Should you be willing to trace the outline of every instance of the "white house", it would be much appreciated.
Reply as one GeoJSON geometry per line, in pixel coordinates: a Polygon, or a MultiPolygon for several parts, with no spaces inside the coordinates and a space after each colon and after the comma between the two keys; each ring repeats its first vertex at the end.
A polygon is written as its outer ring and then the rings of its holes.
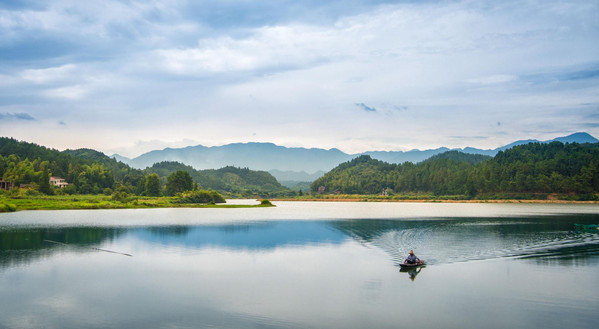
{"type": "Polygon", "coordinates": [[[58,177],[50,177],[50,183],[57,187],[62,189],[64,187],[70,184],[68,183],[67,183],[65,179],[58,177]]]}

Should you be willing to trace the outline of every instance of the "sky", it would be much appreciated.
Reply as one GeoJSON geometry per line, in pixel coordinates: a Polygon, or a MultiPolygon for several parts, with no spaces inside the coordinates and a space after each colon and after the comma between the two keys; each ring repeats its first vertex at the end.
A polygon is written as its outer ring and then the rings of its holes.
{"type": "Polygon", "coordinates": [[[546,140],[580,131],[599,137],[599,1],[508,1],[261,0],[161,1],[1,0],[0,5],[0,134],[58,149],[88,148],[133,157],[154,149],[195,145],[213,146],[237,142],[268,142],[291,147],[337,148],[350,154],[371,150],[402,150],[453,147],[495,148],[520,139],[546,140]]]}

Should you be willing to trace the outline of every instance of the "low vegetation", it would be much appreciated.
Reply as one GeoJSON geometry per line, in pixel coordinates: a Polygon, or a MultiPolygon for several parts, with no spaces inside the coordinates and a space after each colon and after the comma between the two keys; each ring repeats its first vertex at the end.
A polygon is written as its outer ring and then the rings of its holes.
{"type": "Polygon", "coordinates": [[[214,191],[198,190],[194,191],[189,191],[181,193],[178,197],[177,202],[181,203],[194,204],[209,204],[224,203],[226,202],[222,195],[214,191]]]}
{"type": "Polygon", "coordinates": [[[16,211],[16,206],[13,204],[3,200],[1,201],[0,202],[0,212],[12,212],[16,211]]]}
{"type": "Polygon", "coordinates": [[[270,204],[261,203],[256,205],[229,205],[224,203],[225,201],[221,194],[213,191],[189,191],[173,197],[150,197],[130,195],[120,196],[115,199],[115,194],[110,196],[102,195],[55,195],[51,196],[39,194],[35,195],[30,195],[16,196],[8,198],[4,196],[0,196],[0,212],[10,212],[20,210],[55,210],[78,209],[119,209],[142,208],[167,208],[171,207],[202,208],[212,207],[223,208],[244,208],[274,206],[270,204]]]}
{"type": "Polygon", "coordinates": [[[265,199],[264,199],[260,201],[260,205],[265,206],[272,206],[272,204],[269,200],[265,199]]]}

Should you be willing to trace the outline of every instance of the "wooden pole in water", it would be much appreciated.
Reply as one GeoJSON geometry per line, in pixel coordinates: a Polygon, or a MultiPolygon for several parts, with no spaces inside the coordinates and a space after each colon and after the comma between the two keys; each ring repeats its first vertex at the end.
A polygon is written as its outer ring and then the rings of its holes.
{"type": "Polygon", "coordinates": [[[115,251],[108,250],[94,247],[83,247],[70,245],[66,243],[56,241],[45,239],[43,241],[67,246],[74,247],[84,248],[96,250],[111,253],[118,254],[131,257],[133,256],[131,254],[123,253],[115,251]]]}

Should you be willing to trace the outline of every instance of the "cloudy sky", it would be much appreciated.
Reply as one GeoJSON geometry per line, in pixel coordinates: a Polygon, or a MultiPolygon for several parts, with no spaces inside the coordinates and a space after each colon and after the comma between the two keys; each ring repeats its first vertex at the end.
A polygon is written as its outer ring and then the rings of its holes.
{"type": "Polygon", "coordinates": [[[550,139],[582,130],[599,136],[599,1],[526,1],[228,0],[82,1],[78,0],[28,1],[0,1],[0,134],[60,149],[86,147],[129,156],[168,146],[219,145],[234,142],[271,142],[287,146],[337,148],[346,151],[426,149],[440,146],[494,148],[522,138],[550,139]]]}

